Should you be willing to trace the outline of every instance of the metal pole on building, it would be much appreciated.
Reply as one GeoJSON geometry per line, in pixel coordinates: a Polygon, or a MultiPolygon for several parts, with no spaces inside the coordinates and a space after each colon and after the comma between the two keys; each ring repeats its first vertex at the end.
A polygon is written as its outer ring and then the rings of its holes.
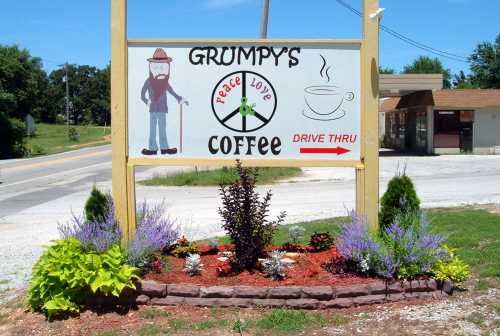
{"type": "Polygon", "coordinates": [[[262,14],[261,21],[261,27],[260,36],[262,39],[266,39],[267,37],[268,24],[269,14],[269,0],[263,0],[262,14]]]}

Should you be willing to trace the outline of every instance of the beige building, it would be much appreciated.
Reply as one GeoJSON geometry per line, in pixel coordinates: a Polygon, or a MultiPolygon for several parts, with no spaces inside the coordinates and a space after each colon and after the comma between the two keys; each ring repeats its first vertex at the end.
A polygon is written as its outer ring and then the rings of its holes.
{"type": "Polygon", "coordinates": [[[466,152],[477,154],[500,154],[500,90],[481,90],[419,90],[396,97],[385,98],[381,102],[380,114],[384,116],[385,129],[381,129],[385,147],[406,151],[427,154],[454,154],[466,152]]]}

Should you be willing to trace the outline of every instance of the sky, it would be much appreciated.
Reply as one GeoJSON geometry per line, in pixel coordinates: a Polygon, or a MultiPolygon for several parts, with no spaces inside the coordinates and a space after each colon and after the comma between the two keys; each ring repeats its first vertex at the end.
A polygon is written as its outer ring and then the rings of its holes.
{"type": "MultiPolygon", "coordinates": [[[[0,0],[0,44],[16,44],[43,59],[44,67],[49,72],[65,62],[103,67],[108,64],[110,57],[110,0],[0,0]]],[[[382,24],[419,42],[440,50],[467,57],[481,41],[493,41],[500,32],[500,22],[497,17],[500,12],[500,0],[380,0],[381,7],[385,8],[382,24]]],[[[262,0],[128,0],[128,37],[135,38],[254,38],[259,37],[262,0]]],[[[333,0],[271,0],[268,38],[362,38],[361,19],[333,0]]],[[[398,72],[420,55],[434,56],[381,32],[380,49],[380,66],[393,68],[398,72]]],[[[467,63],[441,58],[445,67],[456,73],[461,70],[468,71],[469,67],[467,63]]],[[[354,8],[361,10],[362,0],[344,0],[354,8]]]]}

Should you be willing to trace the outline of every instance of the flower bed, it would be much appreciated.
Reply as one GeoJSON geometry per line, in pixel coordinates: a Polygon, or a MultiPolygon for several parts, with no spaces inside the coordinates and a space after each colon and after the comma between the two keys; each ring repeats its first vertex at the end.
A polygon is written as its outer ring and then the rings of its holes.
{"type": "Polygon", "coordinates": [[[469,266],[456,256],[455,250],[445,245],[445,237],[430,232],[426,215],[407,207],[407,197],[399,196],[398,208],[389,212],[396,216],[377,231],[371,231],[364,218],[355,212],[351,212],[351,220],[342,225],[341,232],[334,237],[328,232],[310,232],[306,237],[304,227],[296,225],[288,227],[288,239],[275,240],[278,227],[286,217],[284,211],[272,221],[268,215],[272,194],[269,190],[263,198],[255,190],[258,172],[244,167],[238,162],[236,167],[240,181],[220,188],[222,203],[219,213],[223,219],[222,224],[231,244],[222,246],[217,239],[211,239],[206,246],[180,236],[180,228],[165,215],[162,204],[151,206],[144,202],[137,211],[138,223],[136,233],[126,246],[120,246],[121,232],[114,211],[112,199],[94,188],[86,205],[84,218],[74,217],[72,223],[58,227],[63,239],[50,246],[34,267],[34,274],[28,293],[28,302],[33,310],[44,312],[49,319],[68,313],[78,313],[84,306],[132,304],[219,306],[274,306],[309,309],[330,308],[346,308],[355,305],[375,304],[419,298],[439,298],[453,290],[452,282],[465,281],[470,275],[469,266]]]}
{"type": "Polygon", "coordinates": [[[381,280],[376,278],[364,277],[351,274],[333,274],[324,269],[322,265],[338,255],[337,250],[334,248],[326,251],[314,253],[309,253],[291,254],[290,258],[296,262],[287,268],[287,275],[283,280],[276,281],[257,270],[251,272],[245,271],[226,276],[218,276],[218,268],[222,267],[221,262],[217,259],[221,256],[216,254],[210,255],[201,255],[201,262],[203,265],[203,270],[198,276],[191,276],[183,271],[185,260],[181,258],[171,256],[167,256],[168,270],[159,274],[149,273],[144,276],[145,279],[152,280],[167,284],[174,284],[181,283],[203,285],[207,286],[218,285],[239,285],[262,286],[277,287],[282,286],[305,285],[313,286],[322,285],[333,285],[338,286],[354,284],[366,284],[381,280]]]}

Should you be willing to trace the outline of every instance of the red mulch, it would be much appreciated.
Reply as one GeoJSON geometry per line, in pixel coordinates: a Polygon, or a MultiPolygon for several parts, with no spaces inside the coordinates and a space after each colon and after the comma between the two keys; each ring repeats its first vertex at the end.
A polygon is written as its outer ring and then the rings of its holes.
{"type": "Polygon", "coordinates": [[[222,277],[217,274],[216,268],[221,266],[221,262],[217,260],[218,255],[201,255],[203,267],[202,275],[190,276],[183,271],[184,265],[184,259],[171,256],[167,256],[169,263],[169,270],[160,274],[150,273],[145,275],[144,279],[153,280],[166,284],[177,283],[183,283],[209,286],[222,285],[242,285],[274,287],[281,286],[304,285],[310,286],[327,285],[343,286],[354,284],[364,284],[378,281],[378,279],[359,276],[351,274],[346,275],[334,274],[328,272],[321,267],[321,264],[328,261],[333,257],[338,256],[337,249],[333,248],[327,251],[315,253],[304,253],[294,260],[298,262],[287,269],[287,278],[277,281],[267,277],[262,273],[258,271],[251,273],[247,271],[238,274],[222,277]]]}

